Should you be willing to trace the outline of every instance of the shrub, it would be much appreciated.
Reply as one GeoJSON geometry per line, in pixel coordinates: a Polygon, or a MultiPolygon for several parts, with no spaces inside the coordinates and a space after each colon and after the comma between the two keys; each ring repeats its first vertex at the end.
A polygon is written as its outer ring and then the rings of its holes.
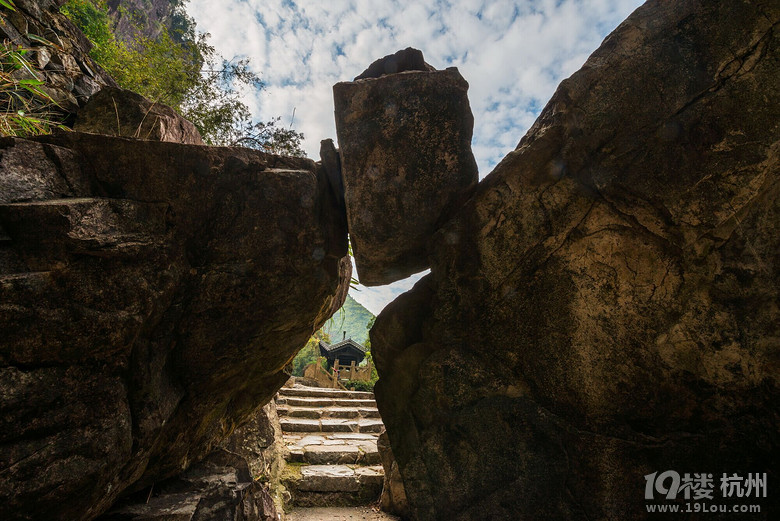
{"type": "Polygon", "coordinates": [[[377,381],[372,379],[371,381],[347,380],[343,385],[348,389],[354,391],[364,391],[373,392],[374,386],[377,381]]]}
{"type": "Polygon", "coordinates": [[[205,42],[188,40],[175,42],[167,30],[163,30],[156,39],[144,37],[138,27],[132,42],[128,44],[116,38],[112,30],[105,0],[70,0],[60,9],[80,28],[93,44],[90,55],[98,63],[124,88],[140,93],[151,100],[169,105],[178,110],[189,90],[198,83],[203,59],[201,48],[205,42]]]}

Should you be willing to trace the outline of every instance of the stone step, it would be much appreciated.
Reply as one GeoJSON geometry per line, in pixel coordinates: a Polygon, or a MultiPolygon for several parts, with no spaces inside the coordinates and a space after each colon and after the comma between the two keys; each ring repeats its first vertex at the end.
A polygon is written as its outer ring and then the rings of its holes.
{"type": "Polygon", "coordinates": [[[321,432],[366,433],[380,433],[384,425],[380,419],[350,419],[332,418],[318,419],[296,418],[282,417],[280,421],[283,432],[321,432]]]}
{"type": "Polygon", "coordinates": [[[348,520],[353,521],[400,521],[399,517],[380,511],[376,511],[369,506],[347,507],[307,507],[297,508],[291,511],[286,517],[287,521],[344,521],[348,520]]]}
{"type": "Polygon", "coordinates": [[[371,408],[376,407],[375,401],[368,399],[350,399],[346,398],[342,399],[334,398],[293,397],[283,397],[281,396],[276,399],[276,405],[284,405],[302,407],[364,407],[371,408]]]}
{"type": "Polygon", "coordinates": [[[336,398],[343,399],[374,399],[374,394],[370,392],[358,391],[347,391],[339,389],[333,389],[309,387],[290,387],[279,389],[279,396],[296,397],[336,398]]]}
{"type": "Polygon", "coordinates": [[[381,465],[373,466],[343,465],[300,465],[288,464],[282,478],[283,483],[291,495],[291,505],[296,506],[342,506],[366,504],[376,500],[380,495],[383,483],[383,470],[381,465]]]}
{"type": "Polygon", "coordinates": [[[375,465],[380,463],[379,454],[377,448],[377,436],[369,433],[321,433],[311,434],[297,433],[285,435],[284,438],[288,452],[287,461],[297,463],[324,464],[356,464],[375,465]]]}
{"type": "Polygon", "coordinates": [[[380,416],[378,409],[374,407],[326,407],[322,408],[312,407],[297,407],[284,405],[277,407],[277,411],[280,417],[303,418],[315,419],[322,418],[379,418],[380,416]]]}

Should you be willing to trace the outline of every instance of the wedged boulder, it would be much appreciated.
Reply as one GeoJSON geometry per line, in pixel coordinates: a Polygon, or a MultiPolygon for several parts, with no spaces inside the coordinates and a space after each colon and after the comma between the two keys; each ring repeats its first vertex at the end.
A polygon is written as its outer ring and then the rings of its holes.
{"type": "MultiPolygon", "coordinates": [[[[418,519],[654,519],[648,505],[677,505],[684,512],[699,491],[710,491],[713,499],[698,499],[699,507],[760,504],[756,519],[774,519],[780,507],[771,487],[777,480],[780,357],[780,159],[779,6],[756,2],[648,1],[618,27],[577,73],[562,83],[530,131],[434,238],[431,273],[402,299],[418,304],[419,313],[409,313],[401,306],[389,306],[378,318],[370,336],[380,376],[375,393],[412,510],[418,519]],[[703,473],[713,481],[677,490],[674,500],[659,491],[674,484],[671,477],[645,497],[648,474],[675,471],[681,479],[703,473]],[[768,495],[754,485],[749,497],[723,494],[722,474],[739,475],[743,494],[749,477],[768,475],[768,495]]],[[[680,514],[675,519],[698,519],[697,513],[680,514]]],[[[729,513],[721,519],[743,518],[729,513]]]]}
{"type": "Polygon", "coordinates": [[[412,70],[336,84],[334,90],[336,123],[349,227],[357,271],[361,283],[368,286],[387,284],[428,268],[428,247],[431,237],[447,214],[477,182],[477,167],[470,148],[473,120],[467,96],[468,84],[454,67],[443,71],[426,71],[412,70]]]}
{"type": "Polygon", "coordinates": [[[177,474],[208,453],[288,379],[283,369],[309,338],[344,302],[350,274],[345,223],[322,170],[311,160],[273,156],[247,149],[206,147],[74,133],[66,133],[32,140],[0,138],[0,439],[0,519],[87,520],[101,514],[122,492],[130,492],[177,474]]]}
{"type": "Polygon", "coordinates": [[[425,62],[423,54],[420,50],[409,47],[398,51],[392,55],[388,55],[375,61],[362,73],[355,78],[354,81],[370,78],[379,78],[385,75],[394,74],[409,71],[435,71],[435,68],[425,62]]]}
{"type": "Polygon", "coordinates": [[[201,135],[193,123],[186,119],[169,106],[154,102],[135,92],[115,87],[106,87],[90,97],[88,102],[77,113],[74,131],[122,137],[199,145],[204,144],[201,135]]]}

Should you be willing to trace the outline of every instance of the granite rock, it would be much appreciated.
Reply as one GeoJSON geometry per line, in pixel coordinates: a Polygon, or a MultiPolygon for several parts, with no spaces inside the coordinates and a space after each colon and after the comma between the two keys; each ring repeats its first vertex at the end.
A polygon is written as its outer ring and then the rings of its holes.
{"type": "MultiPolygon", "coordinates": [[[[648,519],[647,504],[664,504],[663,496],[645,501],[645,475],[667,471],[713,474],[714,504],[745,503],[744,499],[722,497],[721,475],[767,474],[769,486],[778,479],[780,341],[780,87],[776,77],[780,66],[780,6],[761,2],[699,2],[648,1],[615,30],[572,77],[563,81],[531,129],[433,239],[430,274],[379,316],[370,335],[380,377],[375,392],[412,509],[418,519],[648,519]],[[417,304],[418,314],[404,309],[400,300],[417,304]]],[[[773,519],[780,509],[777,494],[748,501],[763,506],[756,519],[773,519]]]]}
{"type": "Polygon", "coordinates": [[[363,285],[372,286],[394,282],[428,267],[428,247],[431,236],[477,181],[477,166],[471,151],[473,120],[467,96],[468,84],[454,67],[443,71],[408,71],[355,81],[338,83],[334,87],[336,123],[349,228],[358,277],[363,285]]]}
{"type": "Polygon", "coordinates": [[[344,302],[350,276],[345,227],[323,171],[311,160],[273,156],[247,149],[198,146],[67,132],[34,140],[0,138],[0,450],[0,519],[88,520],[102,513],[118,497],[178,474],[209,453],[289,379],[284,368],[308,339],[344,302]]]}

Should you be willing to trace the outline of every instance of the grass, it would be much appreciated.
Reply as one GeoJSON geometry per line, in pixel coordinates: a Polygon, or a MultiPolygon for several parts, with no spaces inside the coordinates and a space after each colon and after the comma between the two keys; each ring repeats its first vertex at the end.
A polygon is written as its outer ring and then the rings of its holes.
{"type": "Polygon", "coordinates": [[[0,48],[0,135],[27,137],[51,133],[54,128],[67,129],[62,123],[64,113],[54,100],[44,90],[46,84],[29,60],[32,50],[4,41],[0,48]]]}

